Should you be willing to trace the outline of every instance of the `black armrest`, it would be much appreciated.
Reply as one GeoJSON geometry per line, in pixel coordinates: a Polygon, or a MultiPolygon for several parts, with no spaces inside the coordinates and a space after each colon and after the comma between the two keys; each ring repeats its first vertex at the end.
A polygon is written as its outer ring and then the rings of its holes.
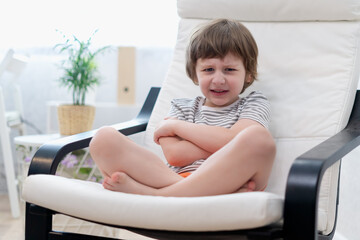
{"type": "Polygon", "coordinates": [[[337,134],[297,158],[291,167],[287,183],[285,196],[284,215],[284,229],[285,239],[298,240],[303,240],[318,239],[317,224],[317,214],[320,185],[324,172],[332,165],[355,148],[360,145],[360,92],[357,90],[356,98],[350,119],[346,128],[337,134]]]}
{"type": "MultiPolygon", "coordinates": [[[[43,145],[39,149],[35,154],[31,162],[29,169],[28,175],[39,174],[55,174],[58,165],[65,155],[73,151],[84,148],[88,147],[91,139],[97,131],[95,130],[69,136],[52,141],[43,145]]],[[[129,135],[137,133],[145,130],[147,126],[149,119],[157,98],[160,88],[156,88],[152,87],[150,91],[142,108],[140,112],[136,118],[130,121],[113,125],[118,130],[125,135],[129,135]]]]}

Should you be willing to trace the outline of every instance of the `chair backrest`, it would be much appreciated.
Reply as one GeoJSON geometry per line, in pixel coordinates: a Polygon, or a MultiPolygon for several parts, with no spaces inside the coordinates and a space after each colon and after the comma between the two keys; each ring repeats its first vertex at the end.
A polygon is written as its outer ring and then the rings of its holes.
{"type": "MultiPolygon", "coordinates": [[[[359,71],[360,9],[360,2],[356,0],[307,0],[301,1],[289,0],[178,0],[178,11],[180,18],[177,42],[172,63],[152,115],[145,138],[145,143],[160,152],[158,147],[152,143],[152,135],[157,123],[168,113],[171,98],[193,97],[202,93],[185,74],[185,49],[188,43],[189,37],[195,28],[211,19],[220,18],[230,18],[239,20],[252,32],[259,47],[259,55],[258,80],[242,96],[255,89],[260,90],[267,96],[271,104],[272,118],[270,129],[277,143],[277,154],[271,177],[266,191],[284,195],[286,181],[290,167],[295,158],[345,127],[350,115],[359,78],[359,71]]],[[[324,234],[330,233],[334,227],[339,165],[335,165],[325,174],[320,193],[318,229],[324,234]]]]}
{"type": "Polygon", "coordinates": [[[4,109],[9,108],[9,104],[6,105],[4,101],[11,99],[11,112],[14,116],[14,118],[18,115],[23,117],[23,113],[22,98],[20,87],[17,81],[19,77],[23,72],[26,66],[28,61],[28,57],[20,55],[15,54],[14,50],[9,49],[5,56],[0,64],[0,82],[1,86],[5,85],[5,89],[0,93],[0,100],[2,105],[4,109]],[[2,96],[6,93],[7,96],[2,96]],[[6,81],[2,80],[6,79],[6,81]]]}

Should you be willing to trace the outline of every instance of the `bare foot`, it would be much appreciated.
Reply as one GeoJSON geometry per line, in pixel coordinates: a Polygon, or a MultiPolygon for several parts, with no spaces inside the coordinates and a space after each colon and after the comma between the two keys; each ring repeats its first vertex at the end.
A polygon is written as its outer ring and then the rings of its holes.
{"type": "MultiPolygon", "coordinates": [[[[122,192],[127,193],[145,195],[157,195],[157,189],[144,185],[138,182],[123,172],[116,172],[111,175],[111,177],[105,177],[103,184],[103,188],[113,191],[122,192]]],[[[256,185],[254,181],[250,180],[234,193],[252,192],[256,190],[256,185]]]]}
{"type": "Polygon", "coordinates": [[[111,175],[111,177],[107,177],[104,179],[103,186],[106,189],[113,191],[128,193],[146,195],[155,195],[156,189],[147,186],[140,183],[136,181],[125,173],[123,172],[116,172],[111,175]]]}
{"type": "Polygon", "coordinates": [[[256,185],[254,181],[252,180],[250,180],[239,189],[234,193],[252,192],[255,191],[256,187],[256,185]]]}

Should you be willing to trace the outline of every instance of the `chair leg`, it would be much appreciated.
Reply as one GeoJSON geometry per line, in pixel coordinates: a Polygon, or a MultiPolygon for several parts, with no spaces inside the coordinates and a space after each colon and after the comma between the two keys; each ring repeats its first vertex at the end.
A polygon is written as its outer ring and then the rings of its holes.
{"type": "Polygon", "coordinates": [[[9,139],[5,139],[5,136],[1,139],[4,162],[4,165],[6,177],[8,193],[9,197],[10,204],[12,216],[15,218],[19,217],[20,215],[19,199],[18,196],[16,180],[13,162],[13,159],[11,151],[11,146],[9,143],[9,139]]]}
{"type": "Polygon", "coordinates": [[[48,210],[30,203],[26,203],[25,227],[25,240],[48,240],[48,235],[52,228],[52,216],[48,210]]]}
{"type": "Polygon", "coordinates": [[[1,137],[0,139],[2,148],[4,164],[8,191],[11,210],[13,218],[16,218],[20,216],[20,211],[18,194],[17,189],[16,179],[15,175],[13,158],[12,153],[10,141],[9,130],[5,118],[5,107],[3,103],[2,91],[0,88],[0,133],[1,137]]]}

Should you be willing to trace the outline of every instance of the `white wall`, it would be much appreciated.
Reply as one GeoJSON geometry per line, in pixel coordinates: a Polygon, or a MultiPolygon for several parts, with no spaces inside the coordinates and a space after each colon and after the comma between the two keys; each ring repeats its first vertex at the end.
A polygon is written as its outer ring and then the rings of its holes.
{"type": "Polygon", "coordinates": [[[60,34],[54,30],[59,30],[69,36],[75,35],[80,39],[87,39],[96,29],[100,29],[93,41],[95,45],[119,45],[152,46],[173,46],[175,42],[176,38],[178,16],[176,10],[176,0],[70,0],[0,0],[0,27],[1,31],[0,48],[9,48],[54,46],[62,39],[60,34]]]}
{"type": "Polygon", "coordinates": [[[360,170],[360,146],[354,150],[347,156],[343,158],[341,168],[340,191],[339,205],[338,214],[338,222],[337,231],[339,235],[338,240],[355,240],[360,239],[360,200],[360,180],[359,176],[360,170]]]}

